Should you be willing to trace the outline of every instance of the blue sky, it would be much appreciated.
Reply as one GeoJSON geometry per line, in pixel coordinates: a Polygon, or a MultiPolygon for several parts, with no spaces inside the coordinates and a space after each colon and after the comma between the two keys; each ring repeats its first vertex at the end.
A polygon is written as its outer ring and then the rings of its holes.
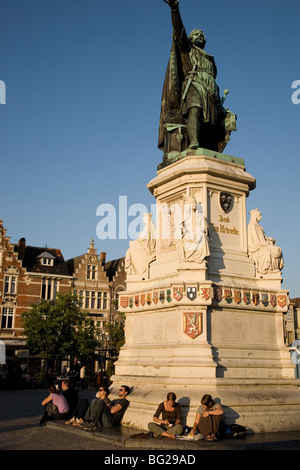
{"type": "MultiPolygon", "coordinates": [[[[60,248],[67,259],[84,253],[93,237],[98,251],[106,251],[108,260],[124,256],[129,240],[99,240],[95,230],[100,219],[96,215],[97,207],[103,203],[112,204],[118,209],[119,195],[127,196],[128,207],[135,203],[144,204],[149,210],[155,201],[145,185],[156,175],[157,165],[162,161],[162,152],[157,149],[158,126],[162,86],[171,45],[171,28],[169,8],[162,0],[143,1],[59,0],[0,0],[1,47],[0,52],[0,79],[6,83],[6,104],[0,106],[1,137],[0,142],[1,174],[0,216],[13,243],[23,236],[30,245],[60,248]]],[[[247,199],[247,210],[258,207],[262,212],[262,225],[266,233],[274,238],[282,249],[285,262],[283,287],[289,289],[292,297],[300,296],[298,235],[299,231],[299,136],[300,106],[292,103],[292,82],[300,79],[299,60],[299,25],[300,3],[295,0],[282,2],[270,0],[243,2],[235,0],[204,2],[197,0],[181,0],[180,9],[188,33],[195,28],[203,29],[207,37],[206,51],[214,55],[218,70],[217,82],[221,90],[230,89],[225,105],[238,115],[238,128],[224,152],[245,159],[246,169],[257,179],[257,186],[247,199]]]]}

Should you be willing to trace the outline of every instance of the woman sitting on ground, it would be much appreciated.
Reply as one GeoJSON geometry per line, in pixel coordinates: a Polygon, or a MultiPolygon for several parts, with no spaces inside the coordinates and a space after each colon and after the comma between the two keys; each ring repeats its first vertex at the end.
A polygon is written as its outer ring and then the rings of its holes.
{"type": "Polygon", "coordinates": [[[40,424],[44,424],[46,422],[50,420],[64,419],[68,416],[69,406],[65,397],[57,391],[55,385],[49,385],[49,396],[42,401],[42,406],[45,406],[45,412],[43,416],[40,421],[40,424]]]}
{"type": "Polygon", "coordinates": [[[196,416],[195,420],[191,434],[194,436],[197,430],[203,435],[204,435],[206,440],[210,441],[214,441],[218,440],[220,425],[224,412],[221,405],[214,402],[210,394],[205,394],[201,400],[201,404],[196,412],[196,416]]]}
{"type": "Polygon", "coordinates": [[[154,437],[163,436],[170,438],[176,439],[176,435],[180,435],[183,431],[183,427],[181,423],[181,406],[176,401],[176,396],[173,392],[168,393],[166,401],[160,403],[158,407],[156,412],[153,417],[153,421],[148,424],[149,431],[153,433],[154,437]],[[160,414],[163,417],[159,418],[160,414]]]}

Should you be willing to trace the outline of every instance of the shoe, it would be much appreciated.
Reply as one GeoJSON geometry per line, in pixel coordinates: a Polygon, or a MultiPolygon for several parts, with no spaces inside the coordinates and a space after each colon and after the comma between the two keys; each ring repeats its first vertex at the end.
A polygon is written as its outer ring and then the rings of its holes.
{"type": "Polygon", "coordinates": [[[82,426],[84,430],[91,431],[93,431],[97,429],[97,424],[93,422],[90,423],[86,424],[85,424],[82,426]]]}
{"type": "Polygon", "coordinates": [[[80,427],[83,423],[83,421],[80,417],[80,419],[76,418],[74,422],[71,424],[76,427],[80,427]]]}
{"type": "Polygon", "coordinates": [[[75,418],[74,418],[70,419],[70,420],[65,422],[66,425],[70,425],[74,423],[75,422],[75,418]]]}
{"type": "Polygon", "coordinates": [[[198,141],[194,141],[190,143],[189,148],[190,149],[198,149],[199,147],[199,143],[198,141]]]}
{"type": "Polygon", "coordinates": [[[74,423],[73,425],[83,429],[85,427],[89,425],[90,423],[87,421],[86,421],[82,420],[84,421],[79,421],[74,423]]]}

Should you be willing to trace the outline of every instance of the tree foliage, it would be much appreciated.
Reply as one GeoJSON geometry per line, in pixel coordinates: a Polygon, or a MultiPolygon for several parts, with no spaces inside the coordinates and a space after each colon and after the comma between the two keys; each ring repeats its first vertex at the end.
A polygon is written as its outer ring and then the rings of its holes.
{"type": "Polygon", "coordinates": [[[111,323],[105,322],[104,328],[108,332],[109,338],[109,342],[112,355],[118,355],[120,349],[123,345],[125,341],[124,327],[125,317],[125,313],[118,312],[117,318],[115,318],[115,322],[111,323]]]}
{"type": "Polygon", "coordinates": [[[87,359],[91,359],[97,344],[93,322],[86,318],[86,314],[81,312],[77,297],[73,293],[68,293],[64,295],[58,293],[55,301],[42,301],[32,306],[30,311],[23,314],[24,324],[24,333],[26,337],[27,346],[33,354],[41,354],[50,359],[63,359],[69,356],[75,356],[87,359]]]}

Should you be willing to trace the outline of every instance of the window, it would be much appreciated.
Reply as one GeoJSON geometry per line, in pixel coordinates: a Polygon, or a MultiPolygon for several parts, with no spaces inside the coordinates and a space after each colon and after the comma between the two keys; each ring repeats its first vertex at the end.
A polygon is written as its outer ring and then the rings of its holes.
{"type": "Polygon", "coordinates": [[[90,292],[88,291],[86,291],[85,296],[85,308],[88,309],[89,307],[90,292]]]}
{"type": "Polygon", "coordinates": [[[97,303],[97,308],[100,309],[106,310],[108,307],[107,308],[107,303],[108,293],[106,292],[98,292],[97,303]]]}
{"type": "Polygon", "coordinates": [[[16,292],[16,278],[15,276],[11,276],[5,275],[4,282],[4,293],[15,294],[16,292]]]}
{"type": "Polygon", "coordinates": [[[101,309],[102,303],[102,292],[98,292],[97,305],[97,309],[101,309]]]}
{"type": "Polygon", "coordinates": [[[95,309],[97,308],[96,303],[96,292],[94,291],[86,291],[85,294],[85,308],[88,309],[95,309]]]}
{"type": "Polygon", "coordinates": [[[54,263],[52,262],[55,260],[48,258],[42,258],[41,263],[42,261],[42,265],[47,266],[53,266],[54,263]]]}
{"type": "Polygon", "coordinates": [[[13,326],[13,321],[14,309],[12,308],[3,307],[2,309],[1,328],[4,329],[11,329],[13,326]]]}
{"type": "Polygon", "coordinates": [[[107,292],[104,292],[103,295],[103,305],[102,307],[104,310],[107,309],[107,292]]]}
{"type": "Polygon", "coordinates": [[[40,264],[44,266],[54,266],[54,263],[55,257],[48,252],[46,251],[42,253],[36,258],[40,260],[40,264]]]}
{"type": "Polygon", "coordinates": [[[94,309],[95,309],[95,292],[91,292],[91,307],[89,308],[94,309]]]}
{"type": "Polygon", "coordinates": [[[83,291],[81,290],[79,291],[74,291],[74,294],[77,295],[78,301],[79,306],[82,307],[83,305],[83,291]]]}
{"type": "Polygon", "coordinates": [[[41,298],[45,300],[53,300],[56,298],[57,288],[57,281],[54,279],[43,279],[42,284],[42,289],[41,298]]]}
{"type": "Polygon", "coordinates": [[[96,266],[92,265],[87,265],[87,279],[95,280],[96,278],[96,266]]]}

